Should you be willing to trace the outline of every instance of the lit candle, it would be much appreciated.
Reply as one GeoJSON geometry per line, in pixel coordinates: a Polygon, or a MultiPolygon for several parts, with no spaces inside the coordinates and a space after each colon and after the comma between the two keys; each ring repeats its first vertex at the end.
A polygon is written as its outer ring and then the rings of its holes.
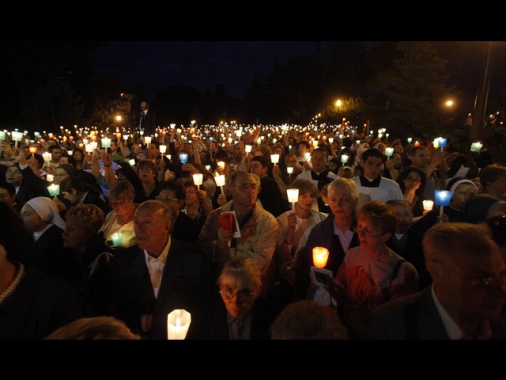
{"type": "Polygon", "coordinates": [[[101,139],[102,147],[103,148],[110,148],[111,144],[111,139],[106,137],[101,139]]]}
{"type": "Polygon", "coordinates": [[[438,140],[438,146],[442,148],[444,148],[447,144],[447,138],[439,137],[438,140]]]}
{"type": "Polygon", "coordinates": [[[60,194],[60,186],[54,183],[49,186],[48,187],[49,194],[54,197],[60,194]]]}
{"type": "Polygon", "coordinates": [[[416,142],[415,140],[414,146],[416,147],[420,146],[420,142],[417,140],[416,142]]]}
{"type": "Polygon", "coordinates": [[[453,192],[452,192],[445,190],[436,190],[434,191],[435,197],[435,203],[440,206],[440,211],[439,216],[443,216],[443,210],[444,206],[448,206],[449,205],[453,195],[453,192]]]}
{"type": "Polygon", "coordinates": [[[407,139],[408,144],[411,144],[412,140],[411,136],[410,138],[409,136],[407,139]]]}
{"type": "Polygon", "coordinates": [[[471,149],[469,149],[473,152],[480,152],[482,148],[483,144],[482,144],[479,142],[473,142],[471,145],[471,149]]]}
{"type": "Polygon", "coordinates": [[[225,167],[225,162],[223,161],[219,161],[218,160],[217,165],[222,171],[225,167]]]}
{"type": "Polygon", "coordinates": [[[323,247],[314,247],[312,251],[313,257],[313,262],[315,266],[319,268],[323,268],[326,266],[329,254],[329,250],[323,247]]]}
{"type": "Polygon", "coordinates": [[[226,178],[225,180],[225,175],[217,175],[219,176],[215,176],[215,181],[218,186],[220,186],[222,194],[224,194],[224,190],[223,187],[225,184],[226,178]]]}
{"type": "Polygon", "coordinates": [[[245,146],[245,150],[247,153],[251,152],[252,148],[252,147],[251,145],[247,145],[245,146]]]}
{"type": "Polygon", "coordinates": [[[145,138],[144,136],[144,141],[146,145],[149,145],[150,144],[152,139],[151,136],[146,136],[145,138]]]}
{"type": "Polygon", "coordinates": [[[0,141],[5,141],[6,137],[6,132],[4,131],[0,131],[0,141]]]}
{"type": "Polygon", "coordinates": [[[272,154],[270,155],[271,161],[274,164],[278,164],[279,160],[279,154],[272,154]]]}
{"type": "Polygon", "coordinates": [[[333,137],[329,137],[328,140],[330,144],[332,144],[334,140],[334,138],[333,137]]]}
{"type": "Polygon", "coordinates": [[[349,158],[349,156],[345,154],[342,154],[341,157],[341,163],[343,163],[343,164],[347,162],[349,158]]]}
{"type": "Polygon", "coordinates": [[[294,168],[290,166],[287,166],[287,173],[289,174],[293,174],[294,168]]]}
{"type": "Polygon", "coordinates": [[[46,181],[49,182],[53,182],[54,178],[53,175],[49,174],[47,174],[46,177],[46,181]]]}
{"type": "Polygon", "coordinates": [[[176,309],[167,315],[167,338],[170,340],[185,340],[191,321],[191,314],[183,309],[176,309]]]}
{"type": "Polygon", "coordinates": [[[390,159],[391,156],[393,155],[394,149],[393,147],[386,147],[385,151],[385,155],[390,159]]]}
{"type": "Polygon", "coordinates": [[[188,154],[184,153],[180,153],[182,154],[179,154],[179,159],[182,164],[186,164],[188,161],[188,154]]]}
{"type": "Polygon", "coordinates": [[[292,204],[292,210],[295,210],[295,203],[298,202],[299,193],[299,189],[297,188],[293,188],[291,189],[287,189],[287,194],[289,202],[293,203],[292,204]]]}
{"type": "Polygon", "coordinates": [[[124,134],[123,137],[123,138],[125,141],[128,140],[129,136],[128,134],[124,134]]]}
{"type": "Polygon", "coordinates": [[[432,210],[434,202],[431,200],[423,200],[423,206],[424,210],[428,211],[432,210]]]}
{"type": "Polygon", "coordinates": [[[207,171],[211,171],[211,165],[205,165],[205,167],[207,171]]]}
{"type": "Polygon", "coordinates": [[[123,234],[121,233],[115,233],[111,235],[113,244],[114,247],[118,247],[122,245],[123,239],[123,234]]]}
{"type": "Polygon", "coordinates": [[[29,148],[29,152],[33,155],[31,156],[34,157],[34,155],[37,151],[37,147],[35,146],[30,146],[29,148]]]}
{"type": "Polygon", "coordinates": [[[306,161],[309,161],[311,157],[311,153],[309,152],[305,152],[304,155],[306,161]]]}
{"type": "Polygon", "coordinates": [[[160,145],[159,148],[161,154],[164,154],[166,152],[167,146],[168,145],[160,145]]]}
{"type": "Polygon", "coordinates": [[[200,185],[202,184],[203,180],[203,174],[201,173],[195,173],[197,174],[193,174],[193,180],[195,185],[197,185],[199,190],[200,190],[200,185]]]}

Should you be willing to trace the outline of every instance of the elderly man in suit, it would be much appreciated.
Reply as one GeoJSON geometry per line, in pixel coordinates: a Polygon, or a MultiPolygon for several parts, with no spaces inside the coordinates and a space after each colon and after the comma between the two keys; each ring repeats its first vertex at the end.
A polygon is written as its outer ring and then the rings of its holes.
{"type": "Polygon", "coordinates": [[[388,339],[435,339],[439,340],[482,339],[506,339],[506,330],[501,313],[506,302],[506,263],[486,226],[467,223],[454,222],[437,224],[426,232],[423,241],[423,245],[426,261],[426,266],[433,279],[433,284],[415,294],[395,299],[374,309],[377,325],[372,329],[374,337],[388,339]]]}
{"type": "Polygon", "coordinates": [[[107,295],[105,313],[110,314],[124,321],[132,331],[139,334],[144,339],[167,339],[167,315],[175,309],[184,309],[191,313],[192,318],[187,339],[206,337],[204,330],[206,315],[203,311],[212,288],[210,273],[210,267],[205,254],[194,246],[169,236],[177,214],[177,207],[157,200],[148,200],[139,205],[134,214],[134,229],[138,245],[127,248],[111,260],[106,270],[103,290],[107,295]]]}

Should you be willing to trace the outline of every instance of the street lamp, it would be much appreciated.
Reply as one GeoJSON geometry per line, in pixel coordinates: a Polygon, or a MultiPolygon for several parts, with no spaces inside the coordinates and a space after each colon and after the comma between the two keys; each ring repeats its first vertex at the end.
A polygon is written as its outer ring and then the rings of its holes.
{"type": "Polygon", "coordinates": [[[341,108],[342,102],[339,98],[336,102],[336,103],[338,118],[337,118],[339,121],[340,106],[341,108]]]}

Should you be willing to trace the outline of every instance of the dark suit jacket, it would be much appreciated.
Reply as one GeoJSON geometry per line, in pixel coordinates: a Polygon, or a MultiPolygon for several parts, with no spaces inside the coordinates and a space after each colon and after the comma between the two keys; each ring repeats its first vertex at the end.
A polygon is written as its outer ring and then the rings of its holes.
{"type": "Polygon", "coordinates": [[[140,128],[144,130],[144,136],[149,136],[155,133],[155,131],[157,127],[156,115],[153,111],[149,110],[148,110],[146,114],[142,116],[139,113],[139,116],[140,128]]]}
{"type": "MultiPolygon", "coordinates": [[[[431,295],[431,285],[427,288],[414,294],[393,300],[381,305],[374,310],[375,320],[370,332],[370,337],[378,339],[403,340],[407,339],[426,340],[448,340],[449,338],[431,295]]],[[[506,327],[501,321],[491,321],[493,334],[493,339],[506,339],[506,327]]]]}
{"type": "Polygon", "coordinates": [[[31,263],[45,273],[51,274],[55,264],[58,258],[58,254],[63,246],[62,234],[64,230],[53,224],[49,229],[44,232],[35,243],[38,251],[27,254],[31,263]]]}
{"type": "Polygon", "coordinates": [[[113,315],[122,320],[135,332],[140,334],[144,339],[167,339],[167,316],[173,309],[184,309],[191,313],[192,320],[186,339],[195,339],[205,338],[206,333],[204,329],[205,320],[208,316],[207,311],[211,289],[210,267],[204,252],[189,244],[172,238],[159,292],[158,298],[155,298],[143,251],[137,245],[124,250],[119,254],[114,256],[107,267],[104,291],[107,295],[109,308],[108,313],[113,315]],[[141,316],[153,314],[152,330],[146,334],[141,331],[141,316]]]}

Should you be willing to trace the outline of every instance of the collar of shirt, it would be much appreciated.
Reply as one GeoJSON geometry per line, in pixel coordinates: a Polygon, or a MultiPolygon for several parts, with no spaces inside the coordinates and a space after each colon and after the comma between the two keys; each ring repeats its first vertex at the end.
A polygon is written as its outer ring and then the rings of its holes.
{"type": "Polygon", "coordinates": [[[161,265],[165,266],[165,265],[170,247],[171,243],[171,238],[169,234],[167,242],[161,254],[157,257],[156,258],[148,254],[147,250],[143,250],[145,257],[146,263],[149,269],[151,265],[151,267],[156,266],[161,264],[161,265]]]}

